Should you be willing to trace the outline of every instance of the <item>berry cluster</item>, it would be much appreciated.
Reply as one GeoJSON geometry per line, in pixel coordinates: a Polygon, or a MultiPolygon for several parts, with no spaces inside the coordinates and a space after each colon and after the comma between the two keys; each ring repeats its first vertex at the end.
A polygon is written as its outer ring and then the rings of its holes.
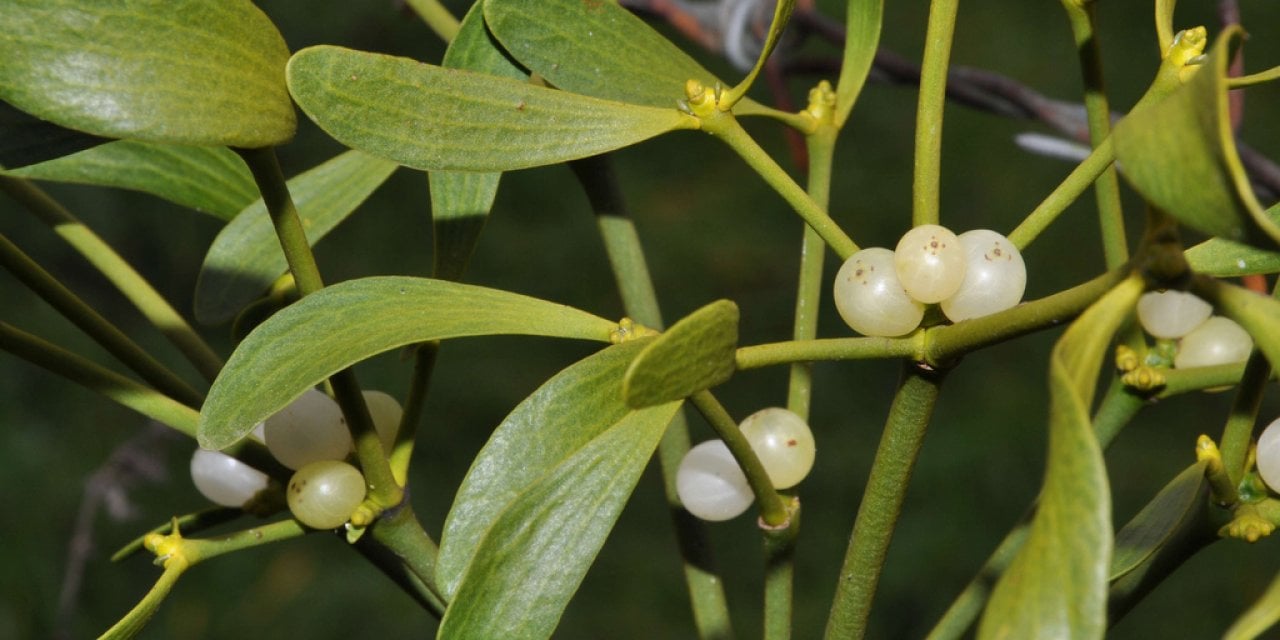
{"type": "Polygon", "coordinates": [[[1137,311],[1140,324],[1148,334],[1160,339],[1179,341],[1173,362],[1175,369],[1228,364],[1247,360],[1254,342],[1244,329],[1228,318],[1212,315],[1212,305],[1190,293],[1172,290],[1145,293],[1139,301],[1137,311]]]}
{"type": "MultiPolygon", "coordinates": [[[[286,495],[289,508],[294,517],[307,526],[319,529],[331,529],[343,525],[365,497],[365,481],[359,470],[344,461],[353,450],[353,443],[341,410],[334,399],[313,388],[255,428],[252,436],[265,443],[272,455],[283,465],[296,471],[289,483],[286,495]]],[[[235,458],[220,452],[197,449],[192,457],[190,469],[194,484],[205,497],[218,505],[243,508],[270,484],[268,476],[235,458]]],[[[383,447],[390,452],[404,411],[393,397],[380,391],[365,391],[363,395],[383,447]]]]}
{"type": "MultiPolygon", "coordinates": [[[[700,519],[711,521],[729,520],[745,512],[754,501],[754,495],[743,472],[722,440],[710,440],[693,447],[684,457],[677,471],[677,492],[682,503],[689,512],[700,519]]],[[[795,486],[807,476],[813,465],[815,457],[815,445],[812,433],[806,422],[793,412],[780,408],[767,408],[753,414],[742,421],[739,428],[747,439],[776,489],[785,489],[795,486]]]]}
{"type": "Polygon", "coordinates": [[[1026,285],[1026,269],[1020,253],[1006,237],[996,232],[982,229],[969,231],[958,236],[943,226],[922,224],[903,235],[894,252],[881,248],[862,249],[848,258],[837,273],[834,289],[834,301],[841,316],[854,330],[865,335],[890,337],[904,335],[916,329],[923,319],[926,304],[939,303],[944,314],[953,322],[988,315],[1013,307],[1021,300],[1026,285]]]}

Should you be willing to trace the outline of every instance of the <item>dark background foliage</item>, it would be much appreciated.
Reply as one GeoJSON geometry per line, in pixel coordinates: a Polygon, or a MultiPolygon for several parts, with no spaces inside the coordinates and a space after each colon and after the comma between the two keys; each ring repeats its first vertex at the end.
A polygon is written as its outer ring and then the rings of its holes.
{"type": "MultiPolygon", "coordinates": [[[[179,437],[151,439],[138,447],[168,475],[124,487],[89,479],[119,445],[146,431],[145,419],[11,357],[0,358],[0,637],[95,636],[131,607],[160,572],[141,556],[113,566],[106,557],[145,529],[205,504],[186,479],[191,443],[179,437]],[[78,510],[90,484],[108,500],[97,514],[70,617],[58,610],[78,510]]],[[[1058,332],[1050,331],[972,355],[946,381],[878,594],[870,638],[921,637],[1038,491],[1044,455],[1047,354],[1058,332]]],[[[741,306],[744,345],[788,338],[801,226],[797,217],[729,151],[699,133],[678,133],[620,152],[615,158],[669,322],[716,298],[730,298],[741,306]]],[[[316,536],[218,559],[185,575],[143,637],[423,637],[434,627],[430,618],[336,538],[316,536]]],[[[818,364],[812,424],[819,444],[817,467],[803,486],[804,522],[797,571],[796,638],[820,635],[839,565],[897,374],[896,362],[818,364]]],[[[548,298],[616,318],[623,314],[588,207],[569,171],[553,167],[508,174],[466,281],[548,298]]],[[[437,532],[471,458],[506,412],[554,372],[591,352],[590,345],[526,338],[455,340],[442,350],[412,477],[412,499],[430,531],[437,532]]],[[[658,476],[651,467],[558,631],[562,638],[681,638],[694,636],[658,476]]],[[[1011,142],[1015,133],[1043,128],[951,106],[946,115],[942,219],[950,228],[1010,230],[1070,169],[1064,162],[1029,155],[1011,142]]],[[[892,245],[908,225],[915,90],[872,84],[865,92],[841,141],[832,196],[832,214],[862,246],[892,245]]],[[[199,262],[220,224],[215,220],[142,195],[52,184],[47,188],[102,234],[182,309],[189,309],[199,262]]],[[[1200,554],[1113,630],[1117,638],[1214,637],[1264,588],[1279,565],[1274,541],[1224,542],[1200,554]]],[[[1077,99],[1080,84],[1069,29],[1058,3],[973,0],[961,6],[952,63],[994,69],[1054,98],[1077,99]]],[[[316,250],[328,282],[375,274],[427,275],[432,260],[426,178],[403,169],[316,250]]],[[[1220,432],[1230,393],[1187,395],[1146,409],[1107,453],[1118,525],[1192,459],[1195,436],[1220,432]]],[[[444,47],[414,16],[389,0],[367,3],[262,1],[293,50],[323,42],[438,61],[444,47]]],[[[0,228],[132,335],[194,380],[155,332],[51,233],[0,200],[0,228]]],[[[1123,110],[1140,96],[1158,62],[1150,3],[1100,3],[1102,45],[1114,109],[1123,110]]],[[[1085,280],[1103,269],[1090,194],[1027,251],[1030,299],[1085,280]]],[[[760,541],[750,517],[711,527],[740,635],[755,637],[760,621],[760,541]]],[[[105,354],[9,277],[0,275],[0,312],[5,320],[105,362],[105,354]]],[[[1280,64],[1280,6],[1264,0],[1241,1],[1249,70],[1280,64]]],[[[716,392],[736,417],[785,400],[785,370],[742,373],[716,392]]],[[[887,3],[883,46],[916,60],[921,53],[927,2],[887,3]]],[[[1280,156],[1280,129],[1273,123],[1280,87],[1251,89],[1242,136],[1269,156],[1280,156]]],[[[279,150],[290,176],[340,152],[339,146],[304,120],[294,143],[279,150]]],[[[403,394],[411,365],[393,352],[359,366],[364,386],[403,394]]],[[[1180,6],[1176,26],[1217,25],[1212,2],[1180,6]]],[[[749,129],[790,168],[779,127],[758,122],[749,129]]],[[[830,305],[822,311],[821,335],[849,335],[830,305]]],[[[224,354],[231,348],[226,326],[205,333],[224,354]]],[[[796,78],[791,87],[798,100],[817,78],[796,78]]],[[[810,43],[808,54],[838,56],[827,44],[810,43]]],[[[1141,205],[1126,193],[1129,216],[1137,225],[1141,205]]],[[[708,61],[724,78],[738,77],[722,61],[708,61]]],[[[1262,419],[1280,414],[1280,405],[1268,397],[1262,419]]],[[[695,440],[710,437],[708,428],[694,421],[695,440]]],[[[840,3],[826,2],[827,14],[841,16],[840,3]]]]}

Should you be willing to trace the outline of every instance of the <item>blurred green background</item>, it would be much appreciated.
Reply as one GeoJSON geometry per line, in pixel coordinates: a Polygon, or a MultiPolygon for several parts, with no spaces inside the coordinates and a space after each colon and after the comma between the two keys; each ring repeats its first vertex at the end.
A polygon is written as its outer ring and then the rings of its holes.
{"type": "MultiPolygon", "coordinates": [[[[146,429],[144,419],[11,356],[0,359],[0,638],[89,637],[102,632],[140,598],[160,572],[141,556],[113,566],[106,557],[145,529],[204,505],[186,477],[192,442],[162,438],[153,449],[168,477],[138,484],[114,497],[132,507],[126,519],[101,511],[94,520],[91,551],[71,618],[57,614],[69,544],[87,480],[118,444],[146,429]]],[[[1047,354],[1058,331],[1049,331],[972,355],[949,377],[915,474],[873,613],[871,638],[922,637],[1037,492],[1044,458],[1047,354]]],[[[744,345],[788,338],[801,226],[796,216],[726,148],[697,133],[679,133],[616,154],[615,162],[639,229],[668,322],[720,297],[740,304],[744,345]]],[[[335,537],[316,536],[218,559],[186,574],[143,638],[342,637],[426,637],[434,630],[433,620],[335,537]]],[[[797,560],[796,638],[820,636],[856,508],[899,370],[895,362],[818,364],[812,421],[819,447],[816,469],[803,486],[804,524],[797,560]]],[[[555,300],[613,318],[623,315],[592,217],[569,171],[553,167],[508,174],[466,280],[555,300]]],[[[507,411],[553,373],[593,351],[592,345],[528,338],[455,340],[442,350],[413,471],[412,498],[429,531],[437,533],[469,461],[507,411]]],[[[690,638],[694,633],[656,469],[650,468],[557,632],[561,638],[690,638]]],[[[1043,129],[950,105],[946,113],[942,222],[958,231],[982,227],[1008,232],[1069,171],[1069,164],[1021,152],[1011,141],[1016,133],[1043,129]]],[[[862,246],[892,246],[908,225],[915,90],[872,84],[863,94],[839,148],[832,197],[832,214],[862,246]]],[[[51,184],[47,188],[113,244],[180,307],[188,310],[201,257],[220,226],[216,220],[143,195],[51,184]]],[[[1280,563],[1273,540],[1252,545],[1225,541],[1200,554],[1112,631],[1116,638],[1215,637],[1263,590],[1280,563]]],[[[975,0],[962,3],[952,62],[1002,72],[1051,97],[1074,100],[1081,90],[1069,30],[1058,3],[975,0]]],[[[432,259],[425,177],[403,169],[316,250],[328,282],[376,274],[427,275],[432,259]]],[[[1192,461],[1195,436],[1220,431],[1231,393],[1186,395],[1145,410],[1108,452],[1117,524],[1126,520],[1165,482],[1192,461]]],[[[444,47],[412,14],[388,0],[368,3],[262,1],[260,5],[275,20],[293,50],[323,42],[438,61],[444,47]]],[[[6,199],[0,201],[0,228],[132,335],[194,381],[194,374],[116,293],[55,238],[6,199]]],[[[1028,298],[1040,297],[1094,276],[1103,268],[1090,194],[1027,250],[1028,298]]],[[[1124,109],[1138,98],[1158,63],[1150,3],[1100,3],[1101,39],[1114,108],[1124,109]]],[[[710,526],[740,637],[758,637],[761,596],[760,540],[749,517],[710,526]]],[[[108,364],[110,358],[6,274],[0,276],[2,319],[108,364]]],[[[1280,5],[1266,0],[1241,0],[1250,71],[1280,64],[1280,5]]],[[[716,392],[736,417],[785,401],[785,369],[743,372],[716,392]]],[[[1280,157],[1280,128],[1274,125],[1280,89],[1266,86],[1249,91],[1243,137],[1270,157],[1280,157]]],[[[887,3],[883,45],[914,60],[920,57],[928,3],[887,3]]],[[[340,152],[339,146],[304,120],[295,142],[279,151],[290,176],[340,152]]],[[[389,353],[358,367],[364,386],[404,394],[411,363],[389,353]]],[[[1215,4],[1203,1],[1180,5],[1176,26],[1216,25],[1215,4]]],[[[786,167],[791,167],[778,126],[757,122],[748,126],[786,167]]],[[[827,337],[851,334],[827,304],[819,331],[827,337]]],[[[727,79],[738,75],[673,33],[672,37],[727,79]]],[[[227,327],[211,327],[205,334],[225,354],[230,346],[227,327]]],[[[798,101],[817,78],[796,78],[791,90],[798,101]]],[[[1264,421],[1280,413],[1273,393],[1264,402],[1264,421]]],[[[805,53],[831,56],[838,52],[815,41],[805,53]]],[[[1129,216],[1137,224],[1141,205],[1126,193],[1129,216]]],[[[827,15],[841,16],[839,2],[818,3],[827,15]]],[[[695,441],[711,436],[695,417],[695,441]]]]}

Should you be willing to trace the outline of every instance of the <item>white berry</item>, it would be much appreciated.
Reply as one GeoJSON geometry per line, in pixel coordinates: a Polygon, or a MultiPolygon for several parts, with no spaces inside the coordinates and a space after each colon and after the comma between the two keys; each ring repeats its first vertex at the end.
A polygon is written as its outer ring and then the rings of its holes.
{"type": "Polygon", "coordinates": [[[212,451],[196,448],[190,463],[190,471],[193,483],[201,494],[214,503],[222,506],[239,508],[243,506],[258,493],[268,486],[269,480],[267,475],[231,456],[218,451],[212,451]]]}
{"type": "Polygon", "coordinates": [[[901,285],[912,298],[923,303],[937,303],[951,296],[960,288],[965,276],[967,265],[965,253],[956,235],[943,226],[927,224],[913,228],[901,237],[894,253],[894,265],[901,285]]]}
{"type": "Polygon", "coordinates": [[[677,472],[677,492],[681,502],[691,514],[703,520],[722,521],[731,519],[745,512],[755,499],[745,476],[722,440],[711,440],[693,447],[683,458],[677,472]]]}
{"type": "Polygon", "coordinates": [[[894,253],[885,248],[868,248],[855,253],[844,262],[836,276],[833,298],[838,311],[847,324],[857,332],[870,336],[902,336],[916,329],[923,318],[924,306],[907,294],[900,283],[894,267],[894,253]]]}
{"type": "Polygon", "coordinates": [[[1175,368],[1186,368],[1221,365],[1246,361],[1254,345],[1248,333],[1235,322],[1225,317],[1216,316],[1208,319],[1181,339],[1174,361],[1175,368]]]}
{"type": "Polygon", "coordinates": [[[283,409],[266,420],[264,429],[266,445],[275,458],[288,468],[296,470],[311,462],[322,460],[343,460],[353,448],[351,436],[340,408],[334,400],[318,390],[310,389],[283,409]]]}
{"type": "Polygon", "coordinates": [[[959,234],[958,239],[966,258],[965,276],[958,290],[951,296],[941,301],[941,309],[952,322],[993,314],[1013,307],[1021,301],[1026,286],[1026,267],[1019,251],[1005,236],[992,230],[978,229],[959,234]]]}
{"type": "Polygon", "coordinates": [[[1256,465],[1259,474],[1267,485],[1274,491],[1280,491],[1280,418],[1269,424],[1262,432],[1258,439],[1256,451],[1256,465]]]}
{"type": "Polygon", "coordinates": [[[805,478],[813,467],[815,456],[815,442],[810,428],[802,418],[789,410],[781,408],[766,408],[751,415],[742,421],[740,429],[751,445],[776,489],[785,489],[795,486],[805,478]]]}
{"type": "Polygon", "coordinates": [[[403,409],[397,400],[387,393],[380,391],[363,391],[363,397],[371,416],[373,424],[385,451],[391,453],[403,414],[403,409]]]}
{"type": "Polygon", "coordinates": [[[1145,331],[1156,338],[1175,339],[1185,336],[1208,319],[1212,313],[1212,305],[1191,293],[1173,290],[1148,292],[1141,297],[1137,306],[1138,318],[1145,331]]]}
{"type": "Polygon", "coordinates": [[[323,460],[307,464],[296,472],[291,479],[286,493],[288,506],[294,517],[306,526],[317,529],[332,529],[343,525],[365,498],[366,492],[365,481],[360,471],[351,465],[338,460],[323,460]]]}

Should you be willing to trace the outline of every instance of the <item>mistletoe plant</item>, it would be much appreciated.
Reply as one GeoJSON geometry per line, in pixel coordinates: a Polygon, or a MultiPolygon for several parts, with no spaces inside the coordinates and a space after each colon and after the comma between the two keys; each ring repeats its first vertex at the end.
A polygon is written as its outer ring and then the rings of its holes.
{"type": "MultiPolygon", "coordinates": [[[[0,237],[2,265],[137,375],[129,377],[8,324],[0,324],[2,351],[74,381],[196,440],[193,480],[217,507],[176,516],[121,550],[120,559],[146,549],[163,569],[153,588],[105,637],[136,635],[189,568],[225,554],[335,531],[437,620],[440,638],[550,638],[649,463],[656,456],[674,515],[690,605],[699,638],[728,638],[733,632],[722,580],[708,554],[706,520],[730,519],[754,505],[764,546],[764,636],[790,637],[795,549],[801,542],[801,506],[830,507],[801,495],[824,428],[809,429],[811,362],[900,360],[900,378],[857,512],[826,624],[827,638],[862,638],[916,459],[945,381],[966,354],[1069,322],[1049,357],[1048,453],[1039,497],[929,637],[1034,638],[1098,637],[1183,561],[1218,539],[1259,540],[1280,523],[1280,497],[1264,481],[1278,451],[1253,445],[1259,402],[1280,353],[1280,301],[1257,292],[1262,274],[1280,273],[1280,210],[1261,205],[1235,140],[1229,92],[1280,78],[1277,69],[1245,76],[1231,65],[1245,35],[1239,26],[1175,30],[1172,0],[1154,3],[1161,61],[1140,101],[1114,125],[1103,83],[1092,2],[1062,0],[1083,67],[1089,148],[1083,160],[1014,229],[953,232],[940,224],[941,145],[957,0],[931,0],[920,73],[910,227],[895,250],[858,246],[859,215],[831,216],[835,150],[876,57],[883,15],[882,0],[849,0],[839,76],[816,83],[801,111],[770,107],[747,96],[784,34],[797,2],[777,1],[753,65],[736,83],[719,78],[627,9],[609,0],[478,0],[459,21],[432,0],[409,2],[448,47],[439,65],[323,44],[291,52],[270,19],[247,0],[9,0],[0,4],[0,97],[5,102],[0,145],[3,191],[75,248],[152,322],[209,382],[207,390],[184,381],[11,242],[0,237]],[[703,132],[729,148],[793,209],[804,229],[792,336],[772,343],[741,345],[736,304],[718,299],[665,328],[640,242],[606,153],[680,130],[703,132]],[[462,280],[504,172],[568,162],[594,208],[627,317],[615,318],[462,280]],[[594,341],[599,349],[548,379],[498,425],[471,465],[443,522],[420,522],[410,502],[410,469],[437,355],[451,339],[499,334],[594,341]],[[222,218],[226,224],[206,253],[195,290],[195,319],[210,325],[231,321],[237,345],[225,360],[139,274],[34,181],[73,181],[145,191],[222,218]],[[399,167],[428,173],[435,244],[431,276],[370,276],[326,285],[310,248],[365,201],[399,167]],[[1150,399],[1228,385],[1237,394],[1220,436],[1186,444],[1189,466],[1116,531],[1103,450],[1150,399]],[[1035,300],[1021,301],[1028,276],[1020,255],[1092,185],[1106,265],[1090,280],[1035,300]],[[789,366],[787,409],[768,408],[738,424],[714,394],[742,370],[789,366]],[[295,135],[295,107],[348,150],[286,181],[274,152],[295,135]],[[748,118],[777,121],[802,139],[809,179],[800,186],[739,123],[748,118]],[[403,402],[362,390],[352,367],[393,349],[406,351],[414,364],[403,402]],[[1135,243],[1126,241],[1118,173],[1145,203],[1145,230],[1135,243]],[[705,418],[720,440],[691,449],[684,404],[705,418]],[[818,309],[834,304],[855,331],[818,328],[818,309]],[[822,280],[827,251],[843,262],[834,283],[822,280]],[[1184,251],[1179,225],[1210,236],[1184,251]],[[1115,362],[1114,380],[1096,397],[1105,363],[1115,362]],[[1253,291],[1221,279],[1246,275],[1253,291]]],[[[1280,618],[1280,580],[1226,634],[1253,638],[1280,618]]]]}

